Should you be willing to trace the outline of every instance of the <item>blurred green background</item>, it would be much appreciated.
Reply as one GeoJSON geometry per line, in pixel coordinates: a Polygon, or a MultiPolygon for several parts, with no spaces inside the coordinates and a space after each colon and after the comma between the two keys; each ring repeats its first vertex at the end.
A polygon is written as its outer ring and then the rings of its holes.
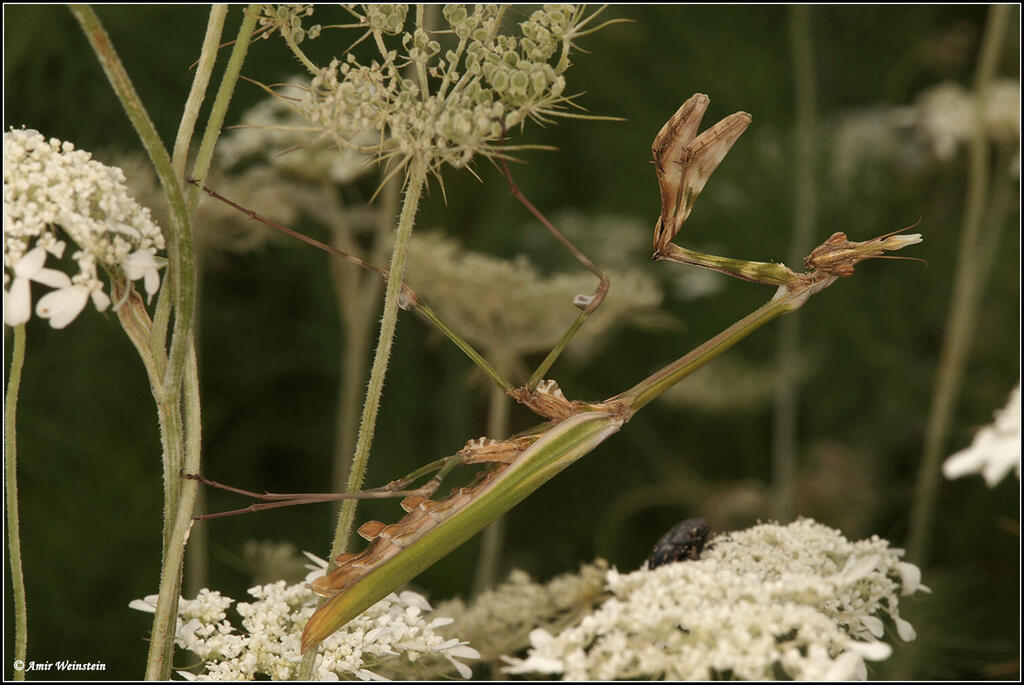
{"type": "MultiPolygon", "coordinates": [[[[948,310],[965,203],[966,151],[962,146],[948,160],[909,158],[881,137],[860,138],[863,147],[842,147],[840,133],[854,112],[913,104],[923,92],[947,80],[971,88],[987,7],[986,6],[810,6],[818,126],[814,141],[817,212],[815,245],[836,230],[864,240],[918,220],[926,242],[907,251],[929,263],[871,261],[811,302],[802,312],[800,349],[806,368],[799,383],[797,512],[841,529],[851,540],[877,534],[903,547],[948,310]]],[[[623,214],[652,229],[660,208],[649,144],[666,119],[695,91],[712,97],[704,127],[739,109],[753,113],[753,123],[715,174],[678,240],[699,249],[741,258],[783,260],[788,252],[794,211],[794,67],[786,6],[635,6],[610,8],[609,15],[633,18],[581,40],[567,87],[591,113],[625,118],[624,122],[566,121],[544,130],[532,125],[518,141],[557,146],[556,152],[528,151],[514,171],[523,190],[543,212],[577,208],[588,218],[623,214]]],[[[18,424],[21,523],[29,607],[29,658],[106,662],[105,679],[141,677],[151,617],[128,609],[128,602],[157,590],[161,524],[159,442],[144,370],[115,321],[90,309],[63,332],[31,321],[18,424]]],[[[683,518],[704,514],[718,532],[771,517],[773,414],[769,381],[779,337],[774,323],[725,356],[756,371],[752,399],[738,391],[713,407],[696,397],[656,402],[611,439],[510,512],[502,565],[546,579],[601,554],[621,569],[636,569],[660,534],[683,518]]],[[[342,339],[325,256],[303,246],[277,243],[251,253],[204,260],[200,301],[200,360],[206,476],[242,487],[281,492],[323,490],[329,481],[342,339]]],[[[1019,636],[1019,481],[1011,476],[991,490],[976,476],[942,483],[925,581],[935,592],[900,606],[920,637],[872,669],[872,677],[965,678],[1017,677],[1019,636]]],[[[4,126],[25,126],[76,144],[106,163],[141,147],[74,20],[63,6],[4,6],[4,126]]],[[[415,318],[404,314],[400,321],[367,482],[380,485],[485,433],[486,396],[470,378],[471,362],[415,318]]],[[[619,328],[587,359],[562,359],[551,372],[570,398],[600,399],[620,392],[761,304],[771,295],[767,288],[724,278],[714,296],[686,300],[671,287],[679,264],[651,263],[641,254],[635,265],[658,274],[675,328],[619,328]]],[[[1019,377],[1019,238],[1016,175],[994,166],[991,184],[1007,184],[1013,200],[985,291],[944,455],[968,445],[976,428],[989,422],[1019,377]]],[[[199,6],[104,6],[97,10],[165,141],[172,141],[205,26],[206,8],[199,6]]],[[[524,252],[552,269],[572,266],[511,196],[494,167],[478,163],[482,184],[465,171],[445,173],[446,200],[433,183],[417,225],[441,228],[480,252],[508,256],[524,252]]],[[[253,580],[241,553],[246,540],[276,540],[325,556],[333,529],[332,508],[322,504],[209,522],[209,586],[242,601],[253,580]]],[[[479,544],[475,539],[421,575],[415,582],[435,600],[469,592],[479,544]]],[[[282,43],[274,39],[253,44],[242,74],[270,84],[298,71],[282,43]]],[[[1017,13],[999,59],[1001,77],[1018,80],[1017,13]]],[[[348,35],[328,32],[308,49],[324,61],[347,45],[348,35]]],[[[264,97],[257,87],[240,83],[227,122],[264,97]]],[[[397,519],[397,503],[362,507],[359,518],[397,519]]],[[[209,510],[243,507],[245,500],[211,491],[209,510]]],[[[9,581],[5,589],[5,650],[13,648],[9,581]]],[[[525,408],[512,410],[513,431],[537,423],[525,408]]],[[[224,36],[234,36],[241,10],[233,7],[224,36]]],[[[529,7],[514,7],[512,19],[525,18],[529,7]]]]}

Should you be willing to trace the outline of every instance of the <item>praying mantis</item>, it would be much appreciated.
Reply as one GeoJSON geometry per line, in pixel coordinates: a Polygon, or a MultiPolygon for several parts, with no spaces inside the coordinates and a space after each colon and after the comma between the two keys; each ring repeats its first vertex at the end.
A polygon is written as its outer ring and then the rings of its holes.
{"type": "MultiPolygon", "coordinates": [[[[600,280],[594,293],[573,299],[581,313],[523,387],[516,387],[501,376],[472,346],[448,328],[411,288],[402,284],[402,308],[419,312],[449,337],[511,397],[540,416],[545,422],[506,440],[475,438],[454,454],[437,460],[384,486],[355,493],[292,495],[252,492],[219,484],[192,473],[183,476],[262,501],[243,509],[195,517],[203,519],[305,503],[354,498],[400,497],[405,515],[393,525],[371,520],[357,530],[370,543],[363,551],[338,555],[332,568],[311,583],[310,588],[327,599],[306,624],[300,646],[304,654],[356,616],[459,546],[554,476],[620,430],[636,412],[697,369],[776,317],[799,309],[813,295],[832,285],[838,278],[852,276],[856,264],[869,258],[896,258],[884,254],[922,241],[920,234],[900,234],[905,228],[862,242],[852,241],[837,231],[805,258],[805,271],[799,274],[783,264],[724,258],[692,251],[672,242],[711,175],[752,120],[748,113],[736,112],[697,135],[700,122],[710,102],[706,95],[693,94],[655,136],[652,148],[661,198],[661,211],[654,232],[654,259],[673,261],[715,270],[747,281],[778,287],[768,302],[680,358],[619,394],[599,402],[568,401],[555,381],[542,379],[586,318],[599,306],[609,287],[608,279],[596,266],[559,233],[521,193],[501,160],[511,192],[600,280]],[[483,465],[472,482],[439,499],[432,499],[445,476],[459,465],[483,465]],[[435,474],[418,488],[409,486],[430,474],[435,474]]],[[[206,188],[207,193],[262,221],[388,278],[388,271],[272,223],[206,188]]]]}

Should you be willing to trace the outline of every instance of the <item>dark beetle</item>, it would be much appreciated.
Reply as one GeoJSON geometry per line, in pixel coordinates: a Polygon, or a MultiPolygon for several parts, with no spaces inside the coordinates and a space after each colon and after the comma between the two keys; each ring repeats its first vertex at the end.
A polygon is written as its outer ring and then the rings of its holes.
{"type": "Polygon", "coordinates": [[[710,532],[710,527],[704,518],[689,518],[677,524],[658,540],[648,557],[648,568],[652,569],[665,564],[678,561],[699,559],[710,532]]]}

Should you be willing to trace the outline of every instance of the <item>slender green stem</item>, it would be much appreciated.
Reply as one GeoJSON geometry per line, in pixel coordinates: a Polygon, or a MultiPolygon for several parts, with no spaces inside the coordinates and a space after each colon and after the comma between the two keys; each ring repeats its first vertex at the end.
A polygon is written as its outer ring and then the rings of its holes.
{"type": "MultiPolygon", "coordinates": [[[[816,216],[815,122],[815,72],[809,7],[802,5],[789,6],[789,32],[794,70],[795,99],[794,212],[793,232],[787,262],[796,263],[810,251],[816,216]]],[[[780,323],[778,331],[773,446],[774,516],[782,522],[793,518],[796,474],[798,393],[796,379],[800,350],[800,313],[796,312],[780,323]]]]}
{"type": "Polygon", "coordinates": [[[975,76],[974,113],[974,134],[970,143],[966,204],[951,302],[935,388],[925,432],[923,455],[918,475],[908,537],[908,561],[922,567],[927,561],[939,483],[939,467],[974,333],[978,306],[982,293],[978,284],[984,276],[979,269],[979,246],[986,242],[983,231],[989,182],[989,147],[985,127],[985,114],[989,87],[995,73],[1012,6],[1008,5],[991,5],[989,12],[975,76]]]}
{"type": "Polygon", "coordinates": [[[175,390],[179,384],[185,357],[185,342],[191,328],[195,305],[194,256],[190,221],[181,187],[181,180],[175,175],[170,158],[114,47],[101,22],[89,5],[70,5],[70,10],[80,24],[113,88],[135,129],[153,164],[168,203],[170,222],[167,246],[169,260],[168,275],[174,295],[175,321],[168,366],[165,372],[167,388],[175,390]]]}
{"type": "Polygon", "coordinates": [[[315,76],[320,73],[319,69],[305,54],[287,31],[282,30],[281,34],[292,53],[307,70],[311,74],[315,76]]]}
{"type": "MultiPolygon", "coordinates": [[[[500,568],[505,536],[505,516],[496,519],[484,529],[473,584],[472,596],[477,596],[494,585],[500,568]]],[[[502,388],[497,386],[491,386],[489,396],[487,436],[500,441],[508,436],[511,408],[511,404],[502,388]]]]}
{"type": "Polygon", "coordinates": [[[191,89],[185,105],[175,141],[172,156],[172,166],[177,177],[184,179],[187,159],[193,133],[212,73],[215,64],[228,6],[224,4],[216,4],[211,7],[205,36],[191,89]]]}
{"type": "MultiPolygon", "coordinates": [[[[426,170],[424,162],[415,156],[410,163],[409,173],[391,261],[379,336],[362,413],[358,438],[349,478],[347,491],[354,492],[361,488],[365,474],[391,347],[394,335],[399,301],[408,245],[425,180],[426,170]]],[[[331,553],[332,558],[345,551],[354,520],[355,500],[345,502],[341,508],[331,553]]]]}
{"type": "MultiPolygon", "coordinates": [[[[9,557],[14,604],[15,630],[13,659],[24,662],[27,654],[27,597],[22,565],[17,477],[16,422],[17,405],[26,346],[25,325],[13,326],[13,346],[5,406],[4,440],[5,446],[5,491],[9,557]]],[[[14,671],[14,680],[25,680],[25,671],[23,667],[14,671]]]]}
{"type": "Polygon", "coordinates": [[[984,242],[981,232],[984,224],[985,200],[988,194],[989,152],[985,128],[985,111],[989,85],[995,73],[1000,49],[1009,24],[1011,5],[992,5],[989,9],[975,80],[975,130],[971,141],[968,174],[967,200],[950,305],[936,382],[926,429],[924,454],[914,496],[907,547],[907,560],[922,567],[927,562],[939,482],[939,465],[972,343],[981,293],[978,286],[982,276],[977,267],[979,244],[984,242]]]}
{"type": "MultiPolygon", "coordinates": [[[[159,346],[153,344],[153,329],[139,298],[133,294],[117,314],[143,360],[157,405],[163,453],[165,520],[160,591],[147,663],[146,678],[165,679],[169,678],[185,539],[190,520],[196,488],[194,483],[181,484],[178,474],[187,464],[193,472],[199,467],[197,379],[192,332],[195,303],[195,265],[190,223],[179,179],[174,170],[170,158],[95,12],[89,6],[72,6],[71,11],[82,26],[117,95],[147,150],[163,187],[170,211],[170,231],[168,237],[169,277],[174,294],[174,331],[166,364],[159,346]],[[190,414],[190,431],[182,424],[182,375],[188,376],[190,388],[185,388],[185,408],[190,414]]],[[[223,90],[218,96],[221,106],[215,102],[213,120],[219,111],[221,122],[227,105],[223,90]]],[[[208,128],[204,144],[212,145],[211,129],[220,132],[218,123],[208,128]]],[[[235,81],[225,76],[232,89],[235,81]]]]}
{"type": "MultiPolygon", "coordinates": [[[[414,157],[410,163],[401,214],[399,220],[385,292],[385,298],[379,336],[363,408],[355,451],[352,459],[346,491],[355,492],[361,489],[364,480],[391,347],[395,331],[407,251],[426,176],[426,167],[421,159],[414,157]]],[[[357,500],[345,500],[341,505],[330,557],[332,560],[347,548],[354,521],[357,500]]],[[[307,680],[312,677],[317,649],[310,649],[304,654],[298,673],[299,680],[307,680]]]]}
{"type": "MultiPolygon", "coordinates": [[[[206,178],[211,164],[215,146],[221,132],[228,108],[237,83],[260,12],[261,4],[252,4],[247,7],[243,21],[235,40],[227,65],[211,109],[205,130],[190,175],[201,182],[206,178]]],[[[194,185],[187,190],[187,204],[190,216],[194,215],[199,200],[200,186],[194,185]]]]}
{"type": "MultiPolygon", "coordinates": [[[[360,389],[365,387],[368,368],[366,361],[368,356],[374,315],[379,307],[383,286],[376,272],[356,269],[344,260],[331,260],[331,272],[338,312],[343,327],[344,343],[341,358],[341,371],[334,451],[332,461],[332,479],[334,492],[343,492],[347,484],[358,431],[360,389]]],[[[380,194],[380,205],[376,208],[371,253],[382,250],[393,225],[393,218],[396,214],[401,185],[394,179],[386,183],[380,194]]],[[[334,187],[329,187],[327,196],[331,201],[323,208],[326,212],[324,220],[331,225],[332,245],[339,250],[354,254],[358,249],[346,211],[338,202],[334,187]]]]}

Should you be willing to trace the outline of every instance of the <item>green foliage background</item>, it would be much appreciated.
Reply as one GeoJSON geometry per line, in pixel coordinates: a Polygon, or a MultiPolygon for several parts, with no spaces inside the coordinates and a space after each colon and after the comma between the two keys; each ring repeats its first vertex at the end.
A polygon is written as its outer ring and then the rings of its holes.
{"type": "MultiPolygon", "coordinates": [[[[799,431],[802,463],[816,445],[853,454],[867,475],[833,488],[828,506],[803,511],[855,538],[876,534],[903,545],[949,300],[965,197],[965,156],[912,177],[882,166],[865,169],[851,188],[828,183],[836,116],[854,107],[910,103],[921,90],[946,79],[970,86],[986,12],[985,6],[813,6],[811,7],[820,128],[817,242],[838,229],[862,240],[921,219],[925,243],[912,251],[929,264],[870,262],[804,308],[802,348],[815,363],[800,390],[799,431]]],[[[568,87],[592,113],[624,117],[621,123],[567,121],[548,129],[528,128],[525,141],[558,146],[558,152],[529,152],[514,172],[525,193],[545,212],[577,207],[591,217],[610,212],[636,217],[653,227],[660,206],[648,149],[661,124],[694,91],[711,95],[705,126],[738,109],[752,112],[755,121],[710,182],[679,240],[731,256],[780,260],[787,253],[792,219],[793,81],[785,6],[634,6],[612,8],[611,14],[635,19],[584,39],[568,87]]],[[[153,408],[141,365],[114,321],[90,310],[64,332],[30,322],[18,429],[22,535],[28,590],[31,659],[105,662],[105,678],[133,679],[143,673],[149,617],[127,609],[128,602],[156,590],[160,543],[159,445],[153,408]]],[[[222,257],[204,267],[200,304],[200,359],[206,475],[244,488],[320,492],[328,481],[342,340],[324,255],[300,246],[272,246],[254,254],[222,257]]],[[[510,512],[504,562],[544,579],[602,554],[621,569],[639,567],[654,541],[676,521],[722,507],[723,486],[740,481],[771,484],[771,405],[721,414],[683,410],[660,401],[636,417],[622,432],[510,512]],[[607,514],[653,485],[697,487],[698,495],[676,503],[655,497],[612,523],[607,514]]],[[[931,559],[923,578],[936,592],[904,609],[921,636],[872,672],[874,677],[984,678],[1016,655],[1019,642],[1019,534],[1019,482],[1011,476],[991,491],[976,477],[943,483],[931,559]]],[[[4,127],[26,125],[95,153],[103,162],[140,146],[75,22],[61,6],[4,6],[4,127]]],[[[453,452],[484,430],[485,396],[467,380],[471,363],[418,320],[401,317],[367,482],[381,484],[428,460],[453,452]]],[[[621,330],[585,365],[562,360],[551,373],[573,399],[613,396],[767,300],[769,289],[730,280],[715,297],[664,305],[684,326],[670,331],[621,330]]],[[[166,142],[172,140],[205,27],[203,6],[105,6],[97,9],[166,142]]],[[[989,422],[1019,376],[1019,233],[1010,226],[990,277],[946,452],[968,445],[974,428],[989,422]]],[[[555,248],[509,195],[495,168],[478,164],[483,186],[467,172],[446,174],[447,205],[434,184],[417,226],[440,226],[479,251],[510,256],[529,246],[550,263],[555,248]]],[[[333,530],[333,513],[324,505],[207,522],[211,554],[209,585],[241,600],[251,580],[240,563],[240,548],[249,539],[286,540],[323,556],[333,530]]],[[[478,548],[473,540],[416,580],[435,600],[468,592],[478,548]]],[[[299,71],[282,44],[274,40],[254,43],[242,73],[270,84],[299,71]]],[[[729,353],[753,363],[772,364],[777,336],[771,327],[729,353]]],[[[229,123],[262,97],[258,88],[242,82],[233,100],[229,123]]],[[[329,32],[309,49],[316,56],[341,52],[349,36],[329,32]]],[[[363,508],[360,518],[394,519],[400,511],[394,502],[363,508]]],[[[233,508],[245,502],[208,492],[209,510],[233,508]]],[[[1005,49],[1000,74],[1016,78],[1017,50],[1005,49]]],[[[746,525],[771,514],[765,509],[712,527],[746,525]]],[[[524,409],[514,409],[516,431],[536,422],[524,409]]],[[[13,644],[13,617],[5,607],[5,651],[13,644]]],[[[234,36],[241,10],[233,7],[225,36],[234,36]]],[[[648,269],[687,268],[659,262],[648,269]]]]}

